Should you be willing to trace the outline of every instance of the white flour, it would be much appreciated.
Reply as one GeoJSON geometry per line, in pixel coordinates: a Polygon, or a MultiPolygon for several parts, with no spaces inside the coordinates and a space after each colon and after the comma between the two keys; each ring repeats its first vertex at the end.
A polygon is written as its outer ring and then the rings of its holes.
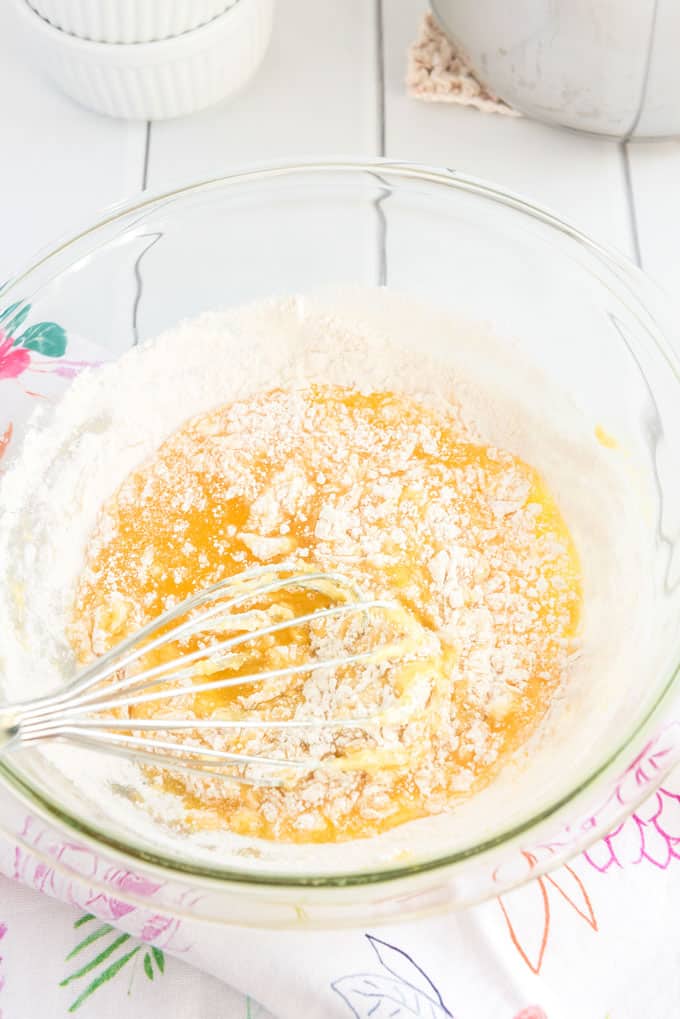
{"type": "MultiPolygon", "coordinates": [[[[524,457],[543,472],[570,525],[586,567],[585,663],[568,696],[572,722],[560,720],[560,745],[551,751],[559,774],[558,749],[575,770],[586,753],[573,726],[573,710],[611,698],[623,661],[631,671],[635,663],[616,623],[629,619],[639,591],[621,592],[621,577],[640,569],[633,554],[614,553],[603,539],[614,516],[629,549],[635,549],[636,512],[628,513],[622,482],[608,455],[593,442],[593,422],[582,420],[558,394],[536,387],[530,371],[513,362],[509,377],[495,343],[394,296],[376,292],[354,292],[321,299],[295,298],[234,311],[206,314],[125,355],[120,361],[79,377],[49,419],[29,431],[21,457],[0,485],[0,619],[0,674],[9,699],[38,695],[62,684],[75,667],[64,631],[87,541],[101,506],[137,465],[154,452],[167,436],[191,416],[269,388],[324,383],[407,392],[445,406],[453,392],[488,439],[524,457]],[[604,612],[612,591],[619,589],[615,612],[604,612]],[[587,680],[597,669],[598,690],[587,680]]],[[[143,783],[136,766],[71,748],[54,747],[26,762],[27,772],[55,792],[66,805],[100,825],[114,828],[130,839],[178,856],[238,863],[252,866],[253,853],[262,867],[329,870],[376,864],[412,852],[468,840],[471,831],[488,829],[493,811],[509,816],[527,805],[521,794],[512,805],[503,804],[504,781],[452,816],[431,818],[353,846],[307,846],[247,845],[247,839],[222,833],[175,834],[171,825],[184,809],[172,797],[143,790],[158,823],[136,804],[143,783]]],[[[525,795],[541,795],[527,782],[525,795]]],[[[547,789],[555,775],[540,779],[547,789]]]]}

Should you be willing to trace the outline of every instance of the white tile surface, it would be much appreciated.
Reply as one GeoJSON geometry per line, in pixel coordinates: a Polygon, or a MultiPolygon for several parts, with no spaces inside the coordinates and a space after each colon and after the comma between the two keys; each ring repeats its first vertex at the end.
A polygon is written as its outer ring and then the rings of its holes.
{"type": "Polygon", "coordinates": [[[148,182],[154,190],[180,180],[196,180],[216,176],[237,165],[299,156],[328,155],[375,155],[378,136],[375,13],[373,0],[322,0],[285,0],[279,3],[270,49],[258,74],[239,96],[216,108],[189,118],[152,125],[148,182]]]}
{"type": "MultiPolygon", "coordinates": [[[[239,96],[220,107],[188,119],[151,125],[148,163],[145,167],[146,125],[117,122],[89,114],[58,93],[34,65],[9,3],[0,3],[0,124],[4,144],[0,175],[0,213],[4,237],[12,240],[0,248],[0,279],[14,272],[37,248],[91,220],[105,205],[139,191],[145,181],[154,191],[184,180],[207,178],[244,163],[306,155],[376,155],[383,137],[387,156],[439,164],[494,181],[552,209],[596,237],[633,255],[634,247],[622,145],[547,128],[524,119],[508,119],[444,105],[430,105],[409,99],[405,93],[406,53],[427,3],[419,0],[280,0],[272,45],[261,71],[239,96]],[[378,12],[383,22],[384,94],[382,90],[378,12]]],[[[643,267],[673,290],[680,274],[680,142],[629,146],[630,179],[643,267]]]]}
{"type": "MultiPolygon", "coordinates": [[[[680,235],[680,142],[629,146],[627,163],[621,145],[551,129],[524,119],[510,120],[444,105],[436,106],[410,100],[405,94],[406,50],[416,35],[426,0],[280,0],[272,45],[261,71],[239,96],[220,107],[185,120],[153,124],[147,140],[147,126],[106,120],[81,109],[57,92],[33,64],[7,0],[0,0],[0,220],[3,242],[0,246],[0,280],[18,270],[36,249],[94,219],[105,205],[138,192],[145,185],[156,191],[182,181],[205,179],[245,163],[312,155],[378,155],[383,148],[388,157],[443,165],[496,182],[552,209],[598,239],[634,255],[637,242],[643,266],[664,285],[680,305],[680,235]]],[[[193,1005],[206,1019],[227,991],[204,976],[191,987],[193,1005]]],[[[132,266],[124,279],[115,280],[123,318],[135,305],[138,284],[132,266]]],[[[139,302],[140,329],[153,331],[145,303],[139,302]]],[[[120,331],[122,344],[132,339],[131,324],[120,331]]],[[[152,276],[157,271],[152,255],[143,269],[152,276]]],[[[221,1007],[227,1016],[230,1003],[225,1000],[221,1007]]]]}
{"type": "Polygon", "coordinates": [[[643,268],[662,284],[676,301],[680,311],[680,141],[630,144],[628,148],[630,164],[630,173],[634,199],[641,261],[643,268]]]}
{"type": "Polygon", "coordinates": [[[145,125],[111,121],[87,112],[56,91],[34,63],[11,3],[1,0],[0,9],[0,129],[3,153],[0,157],[0,220],[4,242],[0,247],[0,279],[5,279],[23,266],[36,250],[92,221],[103,207],[128,196],[140,187],[144,153],[145,125]]]}

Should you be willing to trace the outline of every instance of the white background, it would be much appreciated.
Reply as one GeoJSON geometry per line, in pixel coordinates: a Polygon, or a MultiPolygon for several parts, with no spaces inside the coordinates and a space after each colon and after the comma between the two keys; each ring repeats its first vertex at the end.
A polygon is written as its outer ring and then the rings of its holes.
{"type": "Polygon", "coordinates": [[[672,292],[680,275],[680,142],[622,144],[573,134],[521,119],[503,118],[447,105],[426,105],[405,95],[406,52],[426,8],[425,0],[280,0],[272,45],[257,77],[237,98],[194,117],[154,124],[117,122],[84,111],[54,89],[33,63],[8,0],[0,2],[0,108],[2,151],[0,163],[1,280],[16,271],[37,249],[91,221],[103,206],[146,190],[161,190],[176,183],[213,176],[247,162],[307,155],[379,155],[443,165],[493,181],[547,206],[597,239],[628,253],[672,292]]]}
{"type": "MultiPolygon", "coordinates": [[[[38,249],[92,221],[106,205],[135,195],[213,176],[249,162],[300,156],[373,155],[442,165],[496,182],[548,207],[596,238],[628,254],[676,296],[680,275],[680,142],[623,144],[567,133],[525,120],[490,116],[448,105],[429,105],[409,99],[405,93],[406,54],[426,7],[424,0],[280,0],[273,40],[262,69],[244,92],[226,104],[188,119],[154,124],[116,122],[82,110],[55,90],[30,58],[9,0],[0,0],[0,280],[14,274],[38,249]]],[[[123,1010],[130,1019],[163,1000],[181,1005],[179,987],[202,1015],[242,1015],[242,1005],[223,985],[175,964],[162,993],[148,985],[123,1010]]],[[[40,931],[47,918],[44,901],[18,890],[4,893],[14,916],[40,931]]],[[[109,1015],[119,1006],[113,989],[100,992],[86,1013],[90,1017],[109,1015]]],[[[9,982],[4,992],[3,1008],[17,991],[9,982]]],[[[68,907],[54,906],[49,910],[68,914],[68,907]]]]}

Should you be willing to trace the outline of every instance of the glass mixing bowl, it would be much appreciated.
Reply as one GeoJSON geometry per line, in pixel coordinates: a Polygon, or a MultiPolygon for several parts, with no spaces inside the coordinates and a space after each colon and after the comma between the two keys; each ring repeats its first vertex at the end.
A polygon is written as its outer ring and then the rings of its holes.
{"type": "MultiPolygon", "coordinates": [[[[661,293],[632,265],[541,209],[495,188],[448,171],[382,161],[315,163],[254,168],[119,207],[93,226],[44,255],[0,290],[0,325],[6,338],[0,340],[0,433],[6,468],[19,450],[36,391],[45,403],[55,400],[84,362],[111,359],[135,343],[208,309],[342,285],[391,288],[474,330],[495,335],[507,390],[528,364],[537,380],[527,412],[540,433],[540,407],[564,400],[580,423],[570,472],[575,486],[564,498],[586,509],[597,486],[596,454],[616,457],[629,485],[611,519],[602,520],[599,541],[581,553],[615,567],[632,547],[638,565],[597,594],[597,624],[608,653],[593,657],[587,683],[543,743],[526,775],[508,771],[448,828],[414,821],[402,839],[402,851],[388,858],[373,852],[374,839],[353,843],[314,866],[299,866],[295,847],[275,847],[261,859],[193,849],[179,833],[158,837],[113,816],[106,802],[85,804],[75,790],[62,786],[33,750],[0,760],[0,828],[5,840],[105,894],[110,873],[132,872],[123,898],[135,903],[136,889],[154,886],[156,909],[215,922],[268,926],[363,924],[481,901],[562,862],[612,827],[659,783],[678,757],[675,691],[680,652],[680,481],[674,461],[680,448],[680,374],[670,345],[673,329],[661,293]],[[621,662],[613,632],[626,634],[634,656],[621,662]],[[619,512],[636,523],[633,542],[618,527],[619,512]],[[583,460],[576,457],[586,435],[593,448],[583,460]]],[[[407,341],[428,354],[433,340],[426,329],[407,341]]],[[[435,352],[456,365],[456,345],[435,352]]]]}

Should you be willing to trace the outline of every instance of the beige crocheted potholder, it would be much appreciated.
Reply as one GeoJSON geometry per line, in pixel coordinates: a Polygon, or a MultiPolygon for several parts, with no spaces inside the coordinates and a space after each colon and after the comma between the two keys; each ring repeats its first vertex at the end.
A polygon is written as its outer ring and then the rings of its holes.
{"type": "Polygon", "coordinates": [[[473,107],[481,111],[520,117],[518,112],[510,107],[479,82],[470,66],[457,52],[432,15],[427,12],[421,23],[418,37],[410,48],[408,56],[407,91],[412,97],[432,102],[449,102],[473,107]]]}

